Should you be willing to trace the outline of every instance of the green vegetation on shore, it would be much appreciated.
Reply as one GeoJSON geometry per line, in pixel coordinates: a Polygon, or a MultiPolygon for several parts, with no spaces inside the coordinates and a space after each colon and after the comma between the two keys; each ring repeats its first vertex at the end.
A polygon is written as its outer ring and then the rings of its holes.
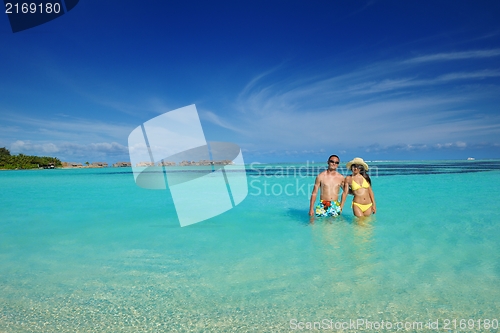
{"type": "Polygon", "coordinates": [[[16,155],[11,155],[9,150],[4,147],[0,149],[0,169],[30,169],[54,167],[61,167],[62,165],[61,161],[57,158],[53,157],[47,157],[31,156],[22,154],[16,155]]]}

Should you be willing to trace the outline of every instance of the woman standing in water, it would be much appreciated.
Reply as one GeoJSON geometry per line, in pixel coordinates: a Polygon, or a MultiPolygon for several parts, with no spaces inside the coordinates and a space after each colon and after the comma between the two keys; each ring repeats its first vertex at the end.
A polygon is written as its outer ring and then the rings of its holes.
{"type": "Polygon", "coordinates": [[[352,175],[346,177],[344,184],[342,199],[340,207],[343,209],[350,188],[351,192],[354,196],[352,204],[353,214],[358,217],[367,216],[376,213],[376,205],[373,191],[371,185],[371,180],[367,173],[368,169],[368,165],[360,158],[358,157],[347,163],[347,169],[352,170],[352,175]]]}

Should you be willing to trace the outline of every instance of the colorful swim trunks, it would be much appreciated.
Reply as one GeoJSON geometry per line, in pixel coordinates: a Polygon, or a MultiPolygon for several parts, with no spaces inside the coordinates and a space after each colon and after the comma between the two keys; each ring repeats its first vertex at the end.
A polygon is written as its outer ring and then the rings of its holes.
{"type": "Polygon", "coordinates": [[[320,204],[316,206],[316,216],[321,217],[332,216],[336,216],[340,215],[340,203],[337,201],[330,201],[320,200],[320,204]]]}

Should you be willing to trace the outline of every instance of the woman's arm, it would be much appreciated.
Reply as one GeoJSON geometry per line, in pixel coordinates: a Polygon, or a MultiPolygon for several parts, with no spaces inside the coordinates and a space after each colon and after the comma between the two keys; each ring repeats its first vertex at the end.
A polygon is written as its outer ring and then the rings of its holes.
{"type": "Polygon", "coordinates": [[[372,209],[374,215],[376,212],[376,204],[375,200],[374,193],[371,186],[369,188],[369,195],[372,202],[372,209]]]}

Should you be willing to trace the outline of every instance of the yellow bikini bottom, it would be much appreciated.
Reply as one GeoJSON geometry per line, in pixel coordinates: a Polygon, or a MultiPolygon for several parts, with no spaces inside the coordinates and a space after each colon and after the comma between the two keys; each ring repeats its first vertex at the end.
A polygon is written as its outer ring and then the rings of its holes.
{"type": "Polygon", "coordinates": [[[361,204],[354,202],[352,202],[352,205],[355,205],[360,208],[363,213],[367,210],[372,206],[372,203],[366,204],[361,204]]]}

